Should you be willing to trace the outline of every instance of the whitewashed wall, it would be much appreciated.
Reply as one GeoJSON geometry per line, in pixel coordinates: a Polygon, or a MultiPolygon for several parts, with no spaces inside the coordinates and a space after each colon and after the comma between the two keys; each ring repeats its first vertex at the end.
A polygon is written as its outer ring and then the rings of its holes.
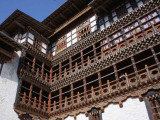
{"type": "Polygon", "coordinates": [[[129,98],[128,100],[123,103],[123,108],[120,108],[119,105],[115,104],[117,105],[112,104],[105,108],[105,112],[101,114],[103,115],[102,116],[103,120],[149,120],[148,114],[146,108],[145,104],[144,102],[140,102],[138,98],[129,98]]]}
{"type": "Polygon", "coordinates": [[[85,114],[79,114],[76,118],[76,120],[89,120],[89,117],[86,117],[85,114]]]}
{"type": "Polygon", "coordinates": [[[74,120],[74,117],[69,116],[64,120],[74,120]]]}
{"type": "Polygon", "coordinates": [[[10,61],[7,63],[3,65],[2,74],[1,72],[0,81],[0,120],[19,120],[17,115],[13,108],[14,108],[14,104],[16,96],[18,83],[17,70],[19,60],[20,52],[16,53],[15,54],[15,58],[10,61]]]}
{"type": "MultiPolygon", "coordinates": [[[[89,120],[89,118],[84,115],[86,114],[80,114],[76,116],[76,120],[89,120]]],[[[74,117],[69,116],[64,120],[75,120],[74,117]]]]}

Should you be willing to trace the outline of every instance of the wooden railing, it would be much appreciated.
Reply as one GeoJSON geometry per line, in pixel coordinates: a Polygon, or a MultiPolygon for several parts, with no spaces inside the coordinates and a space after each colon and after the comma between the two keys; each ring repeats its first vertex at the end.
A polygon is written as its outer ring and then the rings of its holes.
{"type": "MultiPolygon", "coordinates": [[[[101,52],[99,52],[95,54],[94,53],[92,57],[88,56],[88,58],[83,61],[81,57],[76,59],[81,59],[81,62],[77,63],[77,61],[74,66],[73,64],[71,68],[70,65],[68,69],[66,69],[65,66],[69,65],[69,63],[63,66],[61,66],[65,68],[61,73],[57,74],[55,73],[54,75],[54,71],[56,71],[57,70],[53,70],[53,79],[52,82],[59,80],[61,80],[65,78],[66,76],[76,72],[79,70],[84,68],[93,63],[95,63],[112,53],[117,51],[118,50],[123,49],[123,48],[142,40],[147,37],[149,37],[158,32],[160,32],[160,21],[159,21],[156,23],[149,26],[148,28],[144,29],[143,26],[144,24],[148,24],[148,21],[149,22],[151,22],[154,18],[159,17],[160,20],[160,16],[159,15],[149,20],[146,20],[146,22],[139,24],[134,28],[130,30],[129,31],[124,33],[120,36],[114,39],[110,40],[109,41],[107,44],[111,44],[112,41],[114,41],[120,37],[122,37],[123,35],[124,39],[123,40],[117,43],[114,43],[114,45],[110,45],[107,50],[102,50],[102,46],[103,47],[106,45],[101,45],[95,49],[92,50],[87,53],[88,54],[97,50],[97,49],[101,49],[101,52]],[[130,37],[126,38],[125,36],[127,33],[131,33],[134,30],[138,28],[142,29],[137,33],[132,34],[130,37]]],[[[132,23],[139,21],[142,17],[146,16],[146,12],[141,18],[137,18],[137,20],[133,20],[132,22],[127,25],[122,28],[124,28],[132,23]]],[[[156,11],[157,13],[158,14],[158,12],[156,9],[151,11],[149,12],[151,13],[156,11]]],[[[113,33],[120,31],[118,30],[113,33]]],[[[109,36],[111,35],[106,35],[109,36]]],[[[148,12],[147,14],[149,14],[148,12]]],[[[112,32],[111,34],[113,34],[112,32]]],[[[84,55],[86,55],[85,53],[84,55]]]]}
{"type": "MultiPolygon", "coordinates": [[[[26,69],[27,67],[27,71],[31,72],[36,77],[40,78],[44,81],[49,82],[54,84],[55,83],[58,81],[62,80],[66,77],[70,75],[74,74],[78,71],[84,69],[90,65],[96,63],[101,60],[105,58],[107,56],[116,51],[124,48],[125,47],[135,43],[136,42],[142,40],[148,36],[152,36],[155,33],[160,31],[160,21],[150,26],[146,29],[141,29],[141,31],[137,34],[138,33],[132,34],[129,38],[125,38],[125,34],[127,33],[124,33],[120,36],[118,37],[124,36],[125,39],[124,39],[118,43],[115,44],[111,46],[109,46],[109,48],[105,50],[102,50],[102,47],[104,47],[104,45],[101,45],[95,49],[92,50],[85,54],[83,55],[86,55],[94,51],[95,53],[91,56],[88,56],[86,60],[85,58],[82,62],[83,57],[82,59],[83,56],[79,58],[75,58],[77,59],[75,60],[80,59],[82,60],[80,62],[76,62],[75,64],[70,66],[70,63],[67,63],[67,65],[62,66],[62,68],[59,68],[52,71],[52,73],[44,74],[43,73],[40,69],[33,69],[34,66],[31,65],[27,63],[25,63],[23,69],[26,69]],[[97,49],[101,49],[101,52],[96,52],[97,49]],[[68,65],[69,67],[70,68],[66,67],[66,68],[64,67],[68,65]],[[63,70],[60,69],[64,68],[63,70]],[[57,70],[58,72],[58,73],[56,72],[57,70]]],[[[123,28],[137,21],[140,21],[141,18],[145,16],[149,13],[145,13],[139,18],[136,19],[138,20],[133,20],[125,26],[123,28]]],[[[142,25],[150,21],[152,21],[154,17],[153,18],[149,20],[142,24],[138,24],[135,28],[127,32],[131,32],[134,29],[138,28],[143,28],[143,26],[142,25]]],[[[155,11],[158,13],[159,13],[157,9],[157,8],[149,12],[151,13],[155,11]]],[[[115,40],[113,39],[109,41],[109,43],[115,40]]],[[[118,30],[114,32],[115,33],[120,30],[118,30]]],[[[109,37],[112,33],[108,35],[109,37]]],[[[159,14],[158,17],[160,17],[159,14]]],[[[118,39],[117,37],[116,39],[118,39]]],[[[31,47],[33,47],[32,45],[31,47]]],[[[74,62],[73,60],[72,62],[74,62]]]]}
{"type": "Polygon", "coordinates": [[[26,93],[24,93],[20,95],[20,103],[25,105],[28,106],[32,107],[33,108],[37,108],[35,109],[45,112],[49,111],[48,110],[48,103],[47,105],[46,101],[42,102],[40,101],[35,97],[33,98],[26,95],[26,93]]]}
{"type": "MultiPolygon", "coordinates": [[[[112,80],[114,81],[107,80],[107,82],[106,83],[101,85],[102,86],[94,87],[92,86],[90,90],[87,90],[86,94],[85,92],[79,93],[79,91],[76,95],[69,97],[64,97],[66,98],[58,102],[54,101],[55,102],[51,104],[49,108],[46,102],[41,102],[35,98],[31,98],[26,95],[26,93],[21,94],[20,97],[20,104],[23,104],[28,105],[39,110],[45,111],[49,110],[52,113],[56,112],[63,109],[68,108],[73,106],[78,105],[81,103],[86,103],[87,101],[94,100],[97,98],[104,96],[126,89],[131,90],[131,89],[127,89],[135,86],[139,87],[139,85],[146,85],[149,86],[150,84],[147,85],[147,83],[152,83],[153,81],[157,81],[158,83],[158,79],[156,78],[160,77],[160,69],[159,65],[155,64],[150,66],[145,65],[145,68],[141,69],[142,70],[137,71],[137,75],[135,72],[130,74],[125,73],[123,77],[124,78],[120,78],[117,80],[112,80]]],[[[100,77],[99,79],[101,79],[100,77]]],[[[140,86],[142,87],[144,86],[140,86]]]]}

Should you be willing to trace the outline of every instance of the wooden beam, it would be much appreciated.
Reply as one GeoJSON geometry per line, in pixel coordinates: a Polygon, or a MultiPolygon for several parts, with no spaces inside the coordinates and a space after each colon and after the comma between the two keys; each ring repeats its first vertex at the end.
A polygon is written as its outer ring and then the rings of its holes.
{"type": "Polygon", "coordinates": [[[20,27],[25,30],[25,26],[20,23],[16,20],[13,22],[20,27]]]}
{"type": "Polygon", "coordinates": [[[65,23],[59,27],[59,28],[55,30],[56,31],[52,33],[49,37],[49,38],[56,34],[57,33],[71,23],[78,18],[84,14],[88,11],[92,9],[89,5],[87,8],[83,10],[78,14],[73,17],[65,23]]]}
{"type": "Polygon", "coordinates": [[[8,57],[12,59],[12,58],[15,56],[6,50],[1,48],[0,49],[0,54],[3,54],[8,57]]]}
{"type": "Polygon", "coordinates": [[[0,40],[7,44],[16,50],[17,50],[16,46],[15,46],[10,42],[9,42],[2,38],[0,38],[0,40]]]}
{"type": "Polygon", "coordinates": [[[66,20],[67,20],[67,17],[65,16],[61,13],[60,12],[60,16],[66,20]]]}

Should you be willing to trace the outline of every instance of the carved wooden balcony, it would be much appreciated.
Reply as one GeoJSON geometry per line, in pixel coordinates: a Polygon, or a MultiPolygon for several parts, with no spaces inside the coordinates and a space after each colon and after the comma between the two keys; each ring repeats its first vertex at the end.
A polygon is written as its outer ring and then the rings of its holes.
{"type": "Polygon", "coordinates": [[[52,105],[51,103],[51,115],[55,117],[57,115],[64,114],[70,111],[76,111],[76,109],[80,109],[89,105],[91,100],[93,105],[93,103],[97,104],[96,103],[102,104],[99,102],[103,102],[102,103],[107,100],[104,105],[105,106],[112,102],[113,99],[115,99],[115,103],[120,103],[125,99],[128,97],[130,97],[130,94],[128,93],[132,92],[133,94],[133,96],[139,97],[143,94],[149,90],[147,89],[150,89],[154,88],[154,86],[158,85],[159,87],[160,73],[160,67],[154,64],[155,65],[147,66],[146,64],[145,68],[138,71],[138,74],[134,73],[128,74],[125,73],[122,80],[122,78],[119,78],[118,80],[110,81],[109,79],[107,83],[102,85],[103,86],[95,87],[96,88],[93,87],[85,93],[86,92],[79,93],[78,91],[77,95],[75,95],[71,97],[64,97],[66,98],[58,102],[55,101],[52,105]],[[138,93],[138,91],[141,89],[146,89],[143,93],[138,93]],[[121,101],[116,100],[116,99],[121,96],[121,101]]]}
{"type": "Polygon", "coordinates": [[[143,15],[144,15],[153,10],[154,10],[159,7],[159,3],[158,0],[152,0],[148,2],[144,5],[139,8],[136,9],[132,12],[115,22],[110,26],[107,28],[101,31],[99,31],[93,35],[90,36],[90,37],[80,41],[75,44],[71,47],[66,49],[66,50],[61,52],[55,56],[54,56],[52,61],[54,66],[55,65],[57,64],[61,61],[63,61],[65,60],[70,56],[77,54],[79,51],[84,49],[93,43],[94,43],[101,40],[102,39],[112,33],[113,33],[122,27],[123,27],[131,23],[138,18],[139,18],[143,15]]]}

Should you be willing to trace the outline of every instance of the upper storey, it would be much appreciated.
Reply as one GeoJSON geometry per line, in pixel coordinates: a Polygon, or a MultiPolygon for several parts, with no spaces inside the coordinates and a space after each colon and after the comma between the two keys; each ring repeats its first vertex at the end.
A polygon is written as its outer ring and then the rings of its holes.
{"type": "Polygon", "coordinates": [[[63,24],[67,22],[68,20],[72,18],[79,13],[84,9],[88,6],[87,5],[93,0],[67,0],[66,2],[55,11],[45,19],[42,23],[48,26],[53,29],[54,29],[54,32],[58,30],[61,27],[59,26],[64,26],[63,24]]]}
{"type": "Polygon", "coordinates": [[[45,59],[42,61],[48,60],[46,61],[50,61],[46,58],[50,58],[50,55],[47,49],[48,49],[49,42],[47,38],[52,32],[53,30],[40,22],[22,12],[18,10],[17,10],[9,16],[0,26],[0,30],[4,32],[4,33],[12,38],[19,43],[22,44],[28,48],[27,52],[28,51],[31,54],[37,55],[40,59],[45,59]]]}
{"type": "Polygon", "coordinates": [[[14,51],[22,50],[27,49],[22,45],[21,45],[13,39],[4,33],[0,31],[0,64],[3,64],[7,62],[14,57],[14,51]]]}
{"type": "MultiPolygon", "coordinates": [[[[60,57],[63,53],[67,52],[67,49],[72,49],[74,45],[73,44],[77,43],[82,40],[87,38],[97,32],[107,28],[120,19],[124,16],[133,11],[138,7],[144,4],[148,0],[90,0],[68,0],[54,12],[41,23],[22,12],[17,10],[6,20],[0,25],[0,30],[3,31],[15,39],[19,42],[27,45],[39,52],[52,58],[50,54],[51,52],[53,57],[54,55],[54,60],[60,57]]],[[[113,38],[117,36],[122,33],[117,33],[113,38]]]]}
{"type": "MultiPolygon", "coordinates": [[[[64,51],[64,53],[68,50],[73,48],[73,44],[74,44],[81,40],[86,39],[90,36],[92,36],[92,34],[105,29],[107,28],[120,19],[133,11],[138,7],[142,6],[147,0],[99,0],[93,0],[83,5],[83,9],[81,11],[77,11],[77,13],[72,15],[70,19],[68,18],[62,22],[61,21],[61,25],[57,24],[58,28],[56,28],[49,38],[51,43],[49,47],[49,51],[51,51],[52,55],[56,57],[53,58],[55,59],[61,56],[59,53],[63,54],[64,51]],[[56,55],[59,54],[58,56],[56,55]]],[[[61,18],[63,13],[65,16],[65,12],[67,12],[68,11],[63,9],[65,9],[62,4],[62,6],[56,11],[60,11],[60,8],[63,12],[60,14],[61,18]]],[[[52,21],[56,20],[53,16],[57,13],[55,11],[53,14],[46,19],[43,23],[45,23],[52,15],[52,21]]],[[[67,1],[64,5],[65,7],[65,5],[70,3],[70,1],[67,1]]],[[[119,32],[117,35],[113,36],[114,37],[118,36],[119,32]]],[[[68,8],[68,9],[72,11],[73,10],[68,8]]]]}

